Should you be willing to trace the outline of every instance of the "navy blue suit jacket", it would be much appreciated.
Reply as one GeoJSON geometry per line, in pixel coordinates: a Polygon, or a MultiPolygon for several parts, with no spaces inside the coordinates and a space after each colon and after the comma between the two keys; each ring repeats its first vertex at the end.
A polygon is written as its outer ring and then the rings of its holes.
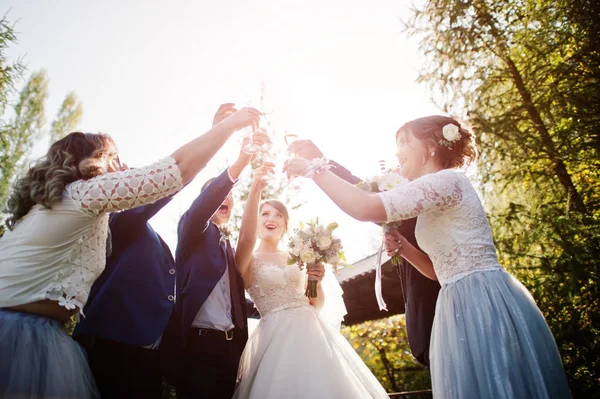
{"type": "MultiPolygon", "coordinates": [[[[226,270],[226,259],[219,242],[221,234],[218,227],[210,222],[210,218],[218,209],[228,195],[234,183],[230,180],[227,169],[203,190],[182,217],[178,226],[178,243],[176,253],[177,277],[177,298],[174,314],[169,323],[166,335],[161,344],[161,348],[170,351],[182,350],[185,345],[188,332],[196,315],[226,270]]],[[[244,321],[247,317],[243,283],[241,277],[236,271],[239,290],[237,294],[241,301],[244,312],[244,321]]],[[[242,330],[242,340],[244,344],[247,337],[247,322],[242,330]]],[[[235,267],[235,260],[232,256],[228,261],[230,267],[235,267]]]]}
{"type": "Polygon", "coordinates": [[[93,335],[131,345],[142,346],[153,344],[161,335],[166,327],[174,306],[175,270],[175,263],[169,247],[147,222],[173,198],[167,197],[159,200],[155,203],[112,214],[109,221],[112,237],[112,253],[107,259],[106,268],[93,285],[83,311],[85,315],[77,325],[72,335],[93,335]]]}
{"type": "MultiPolygon", "coordinates": [[[[413,355],[421,364],[429,365],[429,360],[428,356],[432,326],[437,298],[440,288],[439,283],[424,276],[415,268],[403,259],[397,270],[400,278],[405,305],[405,311],[407,334],[411,351],[413,355]]],[[[411,244],[420,249],[415,237],[416,218],[404,220],[400,227],[399,231],[411,244]]],[[[343,179],[353,184],[358,184],[362,180],[354,175],[348,170],[339,164],[331,162],[336,166],[330,170],[343,179]]]]}

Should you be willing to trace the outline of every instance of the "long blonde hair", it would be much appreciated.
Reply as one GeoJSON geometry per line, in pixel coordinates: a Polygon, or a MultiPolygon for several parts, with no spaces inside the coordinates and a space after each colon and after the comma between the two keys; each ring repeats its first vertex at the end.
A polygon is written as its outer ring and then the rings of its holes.
{"type": "Polygon", "coordinates": [[[117,148],[112,138],[107,134],[97,134],[74,132],[52,144],[46,155],[29,168],[26,174],[15,182],[13,192],[9,198],[6,211],[11,215],[6,219],[6,226],[12,230],[18,221],[29,212],[34,205],[39,204],[47,208],[51,208],[53,204],[61,202],[65,187],[70,183],[81,179],[85,180],[106,173],[108,162],[117,156],[117,148]]]}

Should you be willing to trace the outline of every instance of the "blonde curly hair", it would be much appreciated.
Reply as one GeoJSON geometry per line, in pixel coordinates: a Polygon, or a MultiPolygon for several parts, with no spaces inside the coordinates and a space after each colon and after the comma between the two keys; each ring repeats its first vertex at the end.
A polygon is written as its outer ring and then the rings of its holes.
{"type": "Polygon", "coordinates": [[[117,157],[118,151],[113,139],[107,134],[98,134],[74,132],[52,144],[46,155],[29,168],[26,174],[15,182],[13,192],[9,198],[6,211],[11,215],[5,220],[7,226],[11,231],[18,221],[27,214],[34,205],[39,204],[49,209],[55,204],[61,202],[64,190],[68,184],[78,180],[86,180],[107,172],[109,163],[117,157]]]}

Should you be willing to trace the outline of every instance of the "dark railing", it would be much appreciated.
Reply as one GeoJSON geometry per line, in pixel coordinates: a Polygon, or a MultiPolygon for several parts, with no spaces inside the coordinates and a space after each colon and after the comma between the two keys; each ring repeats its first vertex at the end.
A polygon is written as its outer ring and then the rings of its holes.
{"type": "Polygon", "coordinates": [[[390,398],[395,399],[401,398],[404,399],[429,399],[433,398],[432,394],[432,390],[421,390],[419,391],[402,392],[396,393],[390,393],[389,396],[390,398]]]}

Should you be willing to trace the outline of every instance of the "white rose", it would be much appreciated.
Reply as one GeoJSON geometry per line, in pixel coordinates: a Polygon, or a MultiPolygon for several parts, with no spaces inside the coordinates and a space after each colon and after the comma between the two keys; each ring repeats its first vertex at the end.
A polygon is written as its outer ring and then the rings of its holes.
{"type": "Polygon", "coordinates": [[[316,258],[314,251],[311,249],[307,249],[303,251],[302,251],[300,255],[301,261],[307,264],[312,264],[315,262],[316,258]]]}
{"type": "Polygon", "coordinates": [[[326,262],[327,263],[332,265],[336,265],[340,263],[340,259],[338,255],[336,254],[332,254],[327,257],[326,262]]]}
{"type": "Polygon", "coordinates": [[[300,248],[296,246],[293,246],[289,248],[289,252],[293,255],[295,256],[299,256],[300,252],[300,248]]]}
{"type": "Polygon", "coordinates": [[[299,256],[302,251],[306,248],[306,244],[305,241],[297,237],[296,237],[293,242],[293,246],[291,249],[292,254],[296,256],[299,256]]]}
{"type": "Polygon", "coordinates": [[[332,243],[332,241],[330,237],[328,236],[322,236],[318,239],[317,243],[317,247],[321,250],[325,250],[329,249],[332,243]]]}
{"type": "Polygon", "coordinates": [[[459,127],[453,124],[448,124],[444,126],[442,130],[443,136],[446,140],[452,142],[457,141],[461,137],[459,129],[459,127]]]}
{"type": "Polygon", "coordinates": [[[380,191],[388,191],[393,189],[401,185],[406,182],[405,178],[394,172],[391,172],[381,177],[380,181],[378,182],[378,186],[380,191]]]}

